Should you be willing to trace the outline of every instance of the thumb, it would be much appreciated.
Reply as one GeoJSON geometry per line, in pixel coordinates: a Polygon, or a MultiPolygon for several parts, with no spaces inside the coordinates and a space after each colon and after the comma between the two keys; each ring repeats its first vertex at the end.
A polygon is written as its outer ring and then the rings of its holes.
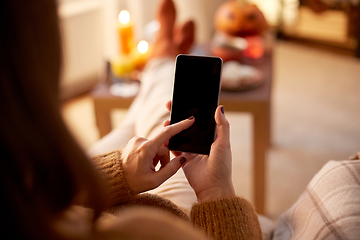
{"type": "Polygon", "coordinates": [[[182,156],[178,156],[174,158],[167,164],[156,173],[156,177],[159,182],[158,181],[158,185],[162,184],[164,182],[176,173],[184,163],[186,160],[186,158],[182,156]]]}
{"type": "Polygon", "coordinates": [[[224,111],[224,107],[225,106],[219,105],[216,110],[215,113],[215,119],[217,126],[217,138],[220,139],[221,139],[221,141],[225,140],[229,141],[230,137],[230,126],[228,121],[225,116],[224,111]]]}

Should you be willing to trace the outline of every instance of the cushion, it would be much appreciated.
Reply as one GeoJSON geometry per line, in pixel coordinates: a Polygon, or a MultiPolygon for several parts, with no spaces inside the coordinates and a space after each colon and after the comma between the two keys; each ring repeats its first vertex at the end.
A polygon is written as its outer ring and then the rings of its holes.
{"type": "Polygon", "coordinates": [[[316,174],[295,204],[281,216],[277,224],[273,233],[273,239],[359,239],[360,233],[360,160],[344,160],[342,161],[330,161],[316,174]]]}

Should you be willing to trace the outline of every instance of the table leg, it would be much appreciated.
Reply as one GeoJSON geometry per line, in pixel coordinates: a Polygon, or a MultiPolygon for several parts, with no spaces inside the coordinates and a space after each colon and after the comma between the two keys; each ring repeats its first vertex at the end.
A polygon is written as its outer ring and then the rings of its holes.
{"type": "Polygon", "coordinates": [[[267,104],[266,105],[266,112],[267,118],[266,124],[267,122],[266,131],[267,135],[266,138],[267,142],[266,149],[267,149],[271,148],[272,144],[272,126],[271,128],[272,123],[271,112],[271,104],[269,103],[267,104]]]}
{"type": "Polygon", "coordinates": [[[110,110],[105,108],[103,108],[96,102],[94,102],[94,106],[96,122],[97,126],[98,126],[100,138],[104,137],[104,136],[110,132],[112,128],[111,121],[110,110]]]}
{"type": "Polygon", "coordinates": [[[268,110],[265,103],[258,111],[254,112],[253,117],[253,172],[253,189],[254,203],[256,210],[259,214],[265,214],[265,196],[266,188],[265,188],[266,170],[265,165],[266,153],[269,143],[268,136],[269,138],[269,133],[268,110]]]}

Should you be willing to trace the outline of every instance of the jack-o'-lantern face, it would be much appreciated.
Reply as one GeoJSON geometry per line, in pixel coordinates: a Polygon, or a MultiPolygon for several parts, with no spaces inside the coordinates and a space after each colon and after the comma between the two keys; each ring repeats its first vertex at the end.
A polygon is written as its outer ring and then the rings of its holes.
{"type": "Polygon", "coordinates": [[[234,33],[238,31],[239,30],[239,26],[241,26],[243,20],[241,6],[235,1],[229,1],[220,6],[216,13],[215,18],[215,26],[217,30],[222,32],[223,31],[229,33],[234,33]]]}
{"type": "Polygon", "coordinates": [[[217,11],[215,17],[215,27],[217,31],[222,32],[229,35],[238,36],[243,36],[256,35],[260,34],[267,29],[267,24],[263,14],[254,4],[246,4],[242,5],[236,1],[232,0],[233,1],[228,1],[221,5],[217,11]]]}

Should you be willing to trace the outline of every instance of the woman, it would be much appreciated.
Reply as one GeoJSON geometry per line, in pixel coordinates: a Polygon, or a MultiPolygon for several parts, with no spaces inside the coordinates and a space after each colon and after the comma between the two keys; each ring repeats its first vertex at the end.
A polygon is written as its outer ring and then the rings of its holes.
{"type": "MultiPolygon", "coordinates": [[[[256,214],[251,204],[244,199],[235,196],[231,178],[231,156],[229,138],[229,126],[221,106],[216,110],[215,119],[218,126],[217,139],[213,145],[209,156],[190,154],[179,154],[171,160],[166,144],[170,137],[192,125],[196,119],[188,119],[170,126],[168,120],[160,132],[148,128],[142,130],[151,133],[148,139],[138,137],[131,139],[122,151],[118,150],[95,157],[91,162],[78,146],[62,121],[59,111],[58,89],[61,58],[61,48],[56,5],[56,1],[46,0],[33,1],[27,0],[7,0],[0,3],[0,65],[1,79],[0,83],[1,179],[2,200],[1,211],[3,215],[2,234],[3,238],[20,239],[134,239],[140,238],[155,239],[206,239],[206,235],[213,238],[244,239],[261,239],[261,233],[256,214]],[[157,187],[182,167],[191,186],[196,193],[197,203],[192,207],[190,217],[173,203],[159,196],[147,194],[139,194],[157,187]],[[157,171],[154,166],[161,164],[161,169],[157,171]]],[[[181,48],[186,45],[188,38],[178,41],[172,37],[175,19],[175,9],[171,0],[164,0],[161,4],[158,17],[161,27],[153,55],[162,63],[153,63],[157,69],[169,63],[169,57],[174,57],[181,48]]],[[[143,102],[148,97],[140,95],[133,106],[143,102]]],[[[143,85],[157,84],[155,80],[145,81],[143,85]]],[[[151,80],[157,77],[147,75],[151,80]]]]}

